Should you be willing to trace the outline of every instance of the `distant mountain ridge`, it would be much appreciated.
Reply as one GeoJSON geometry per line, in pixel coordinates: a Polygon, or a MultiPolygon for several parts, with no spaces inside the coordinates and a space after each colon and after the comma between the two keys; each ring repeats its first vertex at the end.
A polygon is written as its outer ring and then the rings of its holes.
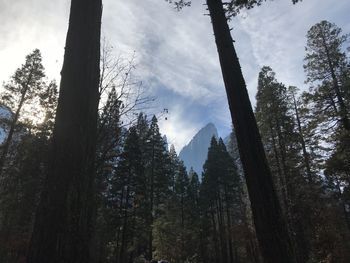
{"type": "Polygon", "coordinates": [[[203,165],[207,158],[208,150],[210,143],[212,137],[214,136],[218,139],[218,132],[216,127],[213,123],[209,123],[198,132],[187,145],[183,147],[179,154],[179,158],[183,161],[188,171],[192,167],[195,172],[201,177],[203,169],[203,165]]]}

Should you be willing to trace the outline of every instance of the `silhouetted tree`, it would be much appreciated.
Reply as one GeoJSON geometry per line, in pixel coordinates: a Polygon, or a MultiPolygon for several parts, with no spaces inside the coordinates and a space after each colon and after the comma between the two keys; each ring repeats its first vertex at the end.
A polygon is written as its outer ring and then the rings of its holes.
{"type": "Polygon", "coordinates": [[[26,56],[26,60],[22,67],[17,69],[14,75],[12,76],[11,81],[4,86],[5,91],[2,95],[1,101],[9,107],[14,113],[9,125],[9,130],[5,141],[2,146],[0,158],[0,176],[1,176],[6,158],[14,135],[17,124],[24,106],[29,103],[38,98],[44,89],[44,80],[45,74],[40,51],[36,48],[33,52],[26,56]]]}

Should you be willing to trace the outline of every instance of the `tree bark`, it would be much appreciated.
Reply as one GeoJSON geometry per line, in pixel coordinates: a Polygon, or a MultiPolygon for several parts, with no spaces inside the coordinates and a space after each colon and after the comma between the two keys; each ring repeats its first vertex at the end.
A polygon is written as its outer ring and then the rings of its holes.
{"type": "Polygon", "coordinates": [[[267,161],[261,139],[251,105],[239,62],[234,46],[221,0],[207,0],[207,3],[211,18],[225,86],[232,119],[236,133],[240,155],[247,183],[252,209],[256,231],[264,260],[264,262],[294,262],[294,257],[291,248],[291,243],[289,238],[286,224],[283,218],[281,210],[273,184],[270,170],[267,161]]]}
{"type": "Polygon", "coordinates": [[[69,26],[67,35],[59,98],[53,137],[49,167],[45,186],[36,216],[32,238],[27,259],[27,263],[85,263],[89,261],[89,248],[92,230],[92,226],[94,195],[94,164],[95,158],[98,100],[100,45],[100,38],[102,7],[102,0],[72,0],[71,5],[69,26]]]}

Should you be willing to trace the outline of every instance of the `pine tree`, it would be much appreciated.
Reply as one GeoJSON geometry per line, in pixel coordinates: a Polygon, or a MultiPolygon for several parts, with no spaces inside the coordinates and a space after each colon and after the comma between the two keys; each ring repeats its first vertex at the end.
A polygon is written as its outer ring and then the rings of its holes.
{"type": "Polygon", "coordinates": [[[314,220],[314,236],[320,237],[314,240],[315,251],[324,251],[324,253],[319,252],[319,258],[325,257],[326,252],[333,254],[337,261],[345,261],[349,256],[345,249],[348,245],[344,240],[344,236],[347,236],[349,223],[348,214],[346,207],[348,202],[347,197],[348,181],[345,177],[349,170],[346,164],[348,159],[347,150],[350,144],[349,135],[349,114],[348,109],[349,105],[348,88],[348,58],[343,49],[348,35],[342,35],[342,30],[334,24],[327,21],[321,21],[310,28],[307,34],[307,44],[304,68],[308,78],[307,82],[314,84],[310,91],[303,94],[304,103],[310,112],[310,123],[313,128],[313,138],[319,141],[314,147],[320,156],[316,166],[324,188],[323,203],[318,205],[313,205],[315,211],[322,210],[322,215],[314,220]],[[328,203],[328,209],[324,211],[324,203],[328,203]],[[329,237],[319,241],[324,236],[329,237]],[[338,236],[341,232],[343,237],[338,236]]]}
{"type": "Polygon", "coordinates": [[[5,91],[2,96],[3,102],[11,106],[14,113],[8,124],[9,131],[2,157],[4,158],[5,164],[0,181],[0,256],[4,262],[16,262],[24,259],[30,238],[35,211],[38,203],[39,194],[43,186],[44,175],[47,170],[48,145],[52,134],[52,126],[57,99],[57,87],[54,81],[47,83],[44,79],[44,69],[41,63],[40,50],[35,50],[26,57],[26,63],[16,71],[10,82],[5,85],[5,91]],[[28,115],[30,110],[32,115],[28,115]]]}
{"type": "Polygon", "coordinates": [[[1,176],[9,149],[19,120],[24,107],[35,100],[38,96],[42,96],[44,88],[44,80],[45,74],[40,51],[36,48],[33,52],[26,56],[26,61],[21,67],[16,70],[9,83],[4,86],[5,91],[2,95],[1,99],[3,104],[7,105],[14,113],[14,115],[9,126],[9,129],[7,137],[2,146],[2,149],[0,157],[0,176],[1,176]]]}
{"type": "MultiPolygon", "coordinates": [[[[206,2],[212,22],[221,68],[226,90],[232,121],[235,128],[241,160],[247,183],[252,209],[256,231],[263,256],[266,262],[286,261],[293,262],[293,255],[291,247],[286,224],[284,221],[281,210],[273,184],[272,178],[263,147],[244,79],[233,43],[233,41],[227,21],[227,17],[231,17],[238,13],[242,8],[251,8],[262,3],[262,0],[232,1],[225,3],[226,11],[221,0],[207,0],[206,2]]],[[[178,8],[189,5],[190,1],[175,1],[178,8]]],[[[293,0],[293,4],[299,1],[293,0]]]]}
{"type": "Polygon", "coordinates": [[[112,193],[114,193],[114,197],[110,197],[112,202],[118,204],[114,206],[118,212],[119,223],[117,229],[118,229],[117,233],[116,256],[116,262],[127,262],[131,255],[129,249],[133,242],[133,240],[138,233],[136,231],[135,221],[136,211],[136,203],[140,201],[136,198],[139,194],[138,189],[139,178],[144,176],[144,169],[142,161],[142,156],[137,134],[136,129],[132,127],[129,131],[128,135],[126,139],[122,155],[115,173],[115,182],[112,182],[112,193]]]}
{"type": "Polygon", "coordinates": [[[243,260],[247,260],[247,255],[243,233],[245,232],[244,219],[244,212],[242,208],[242,184],[240,176],[238,174],[232,158],[227,151],[221,138],[218,143],[213,137],[208,153],[208,158],[204,165],[203,180],[200,191],[201,223],[202,231],[206,231],[206,235],[202,236],[201,245],[201,259],[204,262],[237,262],[243,260]]]}
{"type": "Polygon", "coordinates": [[[159,131],[158,123],[157,118],[153,116],[147,135],[146,144],[145,143],[146,150],[145,169],[147,180],[147,184],[148,188],[147,190],[149,201],[149,211],[148,216],[149,222],[148,257],[150,261],[153,257],[153,227],[154,219],[158,216],[161,211],[162,205],[166,199],[169,191],[169,186],[171,179],[169,172],[166,167],[167,159],[167,153],[164,141],[159,131]]]}
{"type": "Polygon", "coordinates": [[[313,96],[317,106],[324,108],[326,107],[333,111],[333,116],[340,120],[343,126],[346,130],[350,130],[349,114],[348,107],[345,96],[346,90],[346,85],[343,81],[342,77],[346,71],[347,65],[347,58],[345,52],[343,52],[343,46],[347,39],[347,35],[342,35],[341,29],[334,24],[327,21],[321,21],[310,28],[307,34],[307,42],[304,68],[308,77],[307,81],[317,85],[313,92],[313,96]],[[320,104],[316,103],[318,99],[322,103],[320,104]]]}
{"type": "Polygon", "coordinates": [[[291,107],[286,87],[277,81],[274,73],[271,68],[264,66],[259,74],[256,113],[258,124],[260,129],[270,165],[283,210],[288,223],[290,236],[293,236],[293,248],[298,262],[305,262],[308,257],[310,246],[306,236],[306,227],[302,219],[306,214],[300,211],[303,206],[303,200],[299,200],[297,197],[305,194],[306,177],[302,176],[299,169],[301,161],[300,147],[293,117],[291,114],[291,107]]]}

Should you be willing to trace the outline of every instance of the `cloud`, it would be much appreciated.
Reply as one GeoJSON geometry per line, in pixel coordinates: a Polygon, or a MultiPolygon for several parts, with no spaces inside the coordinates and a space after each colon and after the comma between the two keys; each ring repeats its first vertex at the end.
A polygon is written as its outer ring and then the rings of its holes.
{"type": "MultiPolygon", "coordinates": [[[[138,76],[144,81],[148,94],[157,96],[158,112],[165,108],[169,109],[169,121],[160,120],[161,129],[178,150],[189,141],[196,131],[209,122],[215,123],[218,127],[221,136],[227,135],[230,130],[230,118],[216,48],[209,17],[204,15],[207,11],[203,1],[193,1],[193,6],[177,12],[164,0],[130,0],[124,1],[104,0],[103,33],[121,54],[130,54],[136,50],[138,76]]],[[[263,65],[269,65],[276,71],[278,79],[286,84],[307,88],[303,83],[305,78],[302,66],[304,54],[305,36],[308,29],[315,23],[323,19],[333,21],[346,32],[350,32],[350,23],[347,12],[350,8],[350,2],[346,0],[313,0],[303,1],[294,6],[287,0],[266,1],[262,6],[243,13],[231,22],[233,36],[251,100],[254,105],[258,72],[263,65]]],[[[63,57],[65,37],[67,29],[70,1],[22,0],[10,1],[0,0],[0,14],[2,21],[0,28],[0,82],[5,81],[24,61],[25,55],[35,48],[41,48],[48,77],[58,79],[63,57]]]]}

